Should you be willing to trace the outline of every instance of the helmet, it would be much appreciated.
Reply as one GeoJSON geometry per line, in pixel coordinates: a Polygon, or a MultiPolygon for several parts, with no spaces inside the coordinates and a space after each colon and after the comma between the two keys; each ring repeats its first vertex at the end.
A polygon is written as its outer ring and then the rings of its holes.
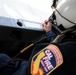
{"type": "Polygon", "coordinates": [[[56,16],[56,21],[57,21],[57,23],[59,25],[62,24],[65,28],[68,28],[74,26],[76,22],[76,0],[58,0],[56,5],[57,5],[56,8],[59,11],[55,13],[56,16]],[[63,18],[64,17],[67,18],[69,20],[68,22],[66,19],[63,18]],[[61,14],[60,16],[59,14],[61,14]],[[58,13],[58,12],[60,12],[58,13]],[[62,16],[64,16],[62,17],[62,16]],[[69,21],[70,21],[70,22],[69,21]]]}

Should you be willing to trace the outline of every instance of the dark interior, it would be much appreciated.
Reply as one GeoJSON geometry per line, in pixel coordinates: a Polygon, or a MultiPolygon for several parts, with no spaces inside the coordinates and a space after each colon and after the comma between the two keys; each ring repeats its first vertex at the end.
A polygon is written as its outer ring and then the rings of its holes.
{"type": "MultiPolygon", "coordinates": [[[[12,27],[4,26],[0,26],[0,53],[5,53],[9,55],[11,57],[15,56],[17,53],[30,44],[34,42],[35,42],[36,39],[40,36],[44,34],[44,31],[33,30],[29,29],[31,30],[27,29],[25,29],[12,27]]],[[[32,48],[28,48],[30,49],[26,51],[22,54],[21,55],[23,58],[24,56],[28,59],[33,47],[30,47],[32,48]]]]}

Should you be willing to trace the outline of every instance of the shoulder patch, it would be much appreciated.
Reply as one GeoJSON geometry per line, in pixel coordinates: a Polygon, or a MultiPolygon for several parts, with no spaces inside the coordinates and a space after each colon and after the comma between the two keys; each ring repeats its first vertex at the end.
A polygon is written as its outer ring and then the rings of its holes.
{"type": "Polygon", "coordinates": [[[56,45],[51,44],[49,45],[40,51],[35,55],[33,57],[31,63],[31,74],[34,75],[48,75],[53,71],[59,66],[63,63],[63,57],[59,49],[56,45]]]}

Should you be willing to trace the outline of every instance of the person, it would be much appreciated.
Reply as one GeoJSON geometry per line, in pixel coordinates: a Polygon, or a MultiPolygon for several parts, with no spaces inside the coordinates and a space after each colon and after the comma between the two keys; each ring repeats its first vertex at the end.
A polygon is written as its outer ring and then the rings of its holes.
{"type": "MultiPolygon", "coordinates": [[[[52,42],[55,38],[57,36],[53,36],[55,37],[51,37],[49,40],[48,38],[49,42],[50,43],[45,43],[37,44],[35,45],[28,61],[25,60],[25,59],[20,62],[22,63],[18,64],[19,63],[18,61],[14,62],[12,61],[11,63],[7,64],[11,59],[8,55],[4,54],[0,54],[0,67],[7,66],[6,68],[3,68],[0,72],[1,74],[0,75],[4,75],[2,74],[7,75],[73,75],[76,74],[75,71],[76,71],[75,67],[76,69],[76,64],[75,66],[76,60],[75,61],[76,57],[76,41],[69,41],[56,43],[52,42]],[[10,67],[10,70],[7,70],[7,68],[9,65],[10,67]],[[9,71],[8,74],[6,74],[6,71],[9,71]],[[12,68],[13,66],[13,69],[11,69],[12,68]],[[16,67],[16,71],[15,69],[16,67]]],[[[52,30],[52,26],[50,22],[46,20],[42,23],[42,26],[43,28],[46,32],[46,36],[48,36],[54,34],[55,34],[52,30]]]]}

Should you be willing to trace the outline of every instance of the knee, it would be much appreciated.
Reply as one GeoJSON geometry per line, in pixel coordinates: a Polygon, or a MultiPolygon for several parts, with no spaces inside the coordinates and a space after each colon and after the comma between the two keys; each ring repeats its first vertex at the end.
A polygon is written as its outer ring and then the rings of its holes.
{"type": "Polygon", "coordinates": [[[1,53],[0,54],[0,61],[9,61],[11,59],[8,55],[1,53]]]}

